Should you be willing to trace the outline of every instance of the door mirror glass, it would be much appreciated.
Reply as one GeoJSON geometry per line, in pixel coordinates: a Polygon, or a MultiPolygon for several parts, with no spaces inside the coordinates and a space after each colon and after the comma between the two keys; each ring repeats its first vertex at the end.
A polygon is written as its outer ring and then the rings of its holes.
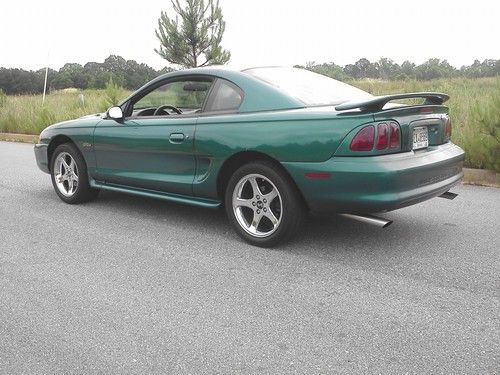
{"type": "Polygon", "coordinates": [[[123,113],[121,108],[117,106],[113,107],[111,107],[107,112],[107,117],[113,119],[118,120],[123,119],[123,113]]]}

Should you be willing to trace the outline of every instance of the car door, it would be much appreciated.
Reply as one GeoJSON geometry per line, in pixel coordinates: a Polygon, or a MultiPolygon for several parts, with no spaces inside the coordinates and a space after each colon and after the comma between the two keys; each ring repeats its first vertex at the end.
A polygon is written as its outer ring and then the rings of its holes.
{"type": "Polygon", "coordinates": [[[192,185],[196,167],[193,146],[196,121],[201,110],[207,93],[211,85],[211,80],[207,78],[192,78],[163,82],[147,88],[123,105],[125,116],[122,120],[106,119],[97,125],[94,134],[94,148],[96,160],[96,171],[95,178],[107,184],[138,188],[185,195],[192,195],[192,185]]]}

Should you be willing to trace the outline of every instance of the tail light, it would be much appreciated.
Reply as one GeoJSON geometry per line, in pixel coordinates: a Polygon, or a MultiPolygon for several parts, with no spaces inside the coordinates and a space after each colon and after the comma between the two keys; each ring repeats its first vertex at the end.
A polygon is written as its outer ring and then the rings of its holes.
{"type": "Polygon", "coordinates": [[[389,148],[398,148],[401,146],[400,137],[400,128],[398,124],[392,121],[389,125],[391,129],[390,142],[389,148]]]}
{"type": "Polygon", "coordinates": [[[387,123],[379,123],[377,126],[377,134],[375,134],[375,125],[368,125],[362,128],[355,136],[352,140],[350,146],[350,150],[355,151],[372,151],[375,146],[377,150],[395,149],[400,148],[400,126],[395,122],[391,122],[387,123]]]}
{"type": "Polygon", "coordinates": [[[373,125],[369,125],[361,129],[356,135],[351,142],[350,147],[351,151],[370,151],[373,149],[374,143],[375,129],[373,125]]]}
{"type": "Polygon", "coordinates": [[[390,131],[389,126],[385,123],[379,123],[377,127],[377,139],[376,146],[377,150],[383,150],[387,148],[389,144],[389,135],[390,131]]]}
{"type": "Polygon", "coordinates": [[[451,119],[448,117],[445,124],[445,137],[448,141],[451,137],[452,133],[452,128],[451,119]]]}

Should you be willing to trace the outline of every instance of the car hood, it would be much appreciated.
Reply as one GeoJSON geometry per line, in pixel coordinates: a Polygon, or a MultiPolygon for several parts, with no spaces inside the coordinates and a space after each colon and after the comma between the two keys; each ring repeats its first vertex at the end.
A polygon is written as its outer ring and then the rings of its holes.
{"type": "Polygon", "coordinates": [[[101,119],[104,118],[105,114],[105,112],[101,113],[99,113],[87,115],[81,117],[78,119],[86,119],[97,118],[101,119]]]}
{"type": "Polygon", "coordinates": [[[92,128],[96,126],[98,122],[99,122],[103,119],[104,115],[102,112],[97,114],[88,115],[75,119],[56,123],[45,128],[41,133],[41,138],[49,138],[52,136],[59,134],[66,134],[62,129],[81,128],[92,128]]]}
{"type": "Polygon", "coordinates": [[[96,123],[104,118],[104,113],[96,113],[98,114],[86,115],[76,119],[64,121],[52,125],[45,129],[63,128],[72,127],[92,126],[96,123]]]}

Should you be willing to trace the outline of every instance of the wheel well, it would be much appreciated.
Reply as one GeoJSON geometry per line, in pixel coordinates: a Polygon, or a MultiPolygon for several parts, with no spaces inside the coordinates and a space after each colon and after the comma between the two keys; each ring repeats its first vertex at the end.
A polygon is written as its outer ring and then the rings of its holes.
{"type": "Polygon", "coordinates": [[[53,138],[50,142],[48,146],[47,154],[48,160],[48,167],[50,171],[51,165],[51,161],[53,154],[55,150],[59,145],[67,143],[71,143],[74,144],[74,142],[68,137],[64,135],[57,135],[57,136],[53,138]]]}
{"type": "Polygon", "coordinates": [[[271,163],[285,173],[289,180],[289,181],[295,188],[298,192],[303,202],[307,206],[301,191],[298,188],[295,182],[286,169],[275,159],[263,153],[252,151],[243,151],[233,155],[224,162],[217,177],[217,193],[222,202],[224,201],[225,190],[230,179],[233,173],[242,166],[250,162],[261,161],[266,161],[271,163]]]}

